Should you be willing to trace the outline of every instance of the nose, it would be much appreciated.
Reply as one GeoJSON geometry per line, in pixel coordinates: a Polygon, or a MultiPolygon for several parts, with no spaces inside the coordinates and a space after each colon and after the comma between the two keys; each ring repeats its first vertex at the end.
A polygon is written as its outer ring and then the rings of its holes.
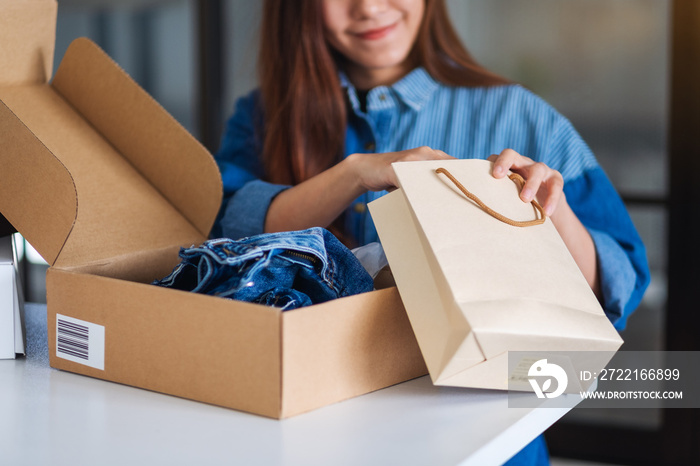
{"type": "Polygon", "coordinates": [[[355,0],[353,3],[353,13],[356,19],[365,19],[374,17],[386,11],[388,4],[388,0],[355,0]]]}

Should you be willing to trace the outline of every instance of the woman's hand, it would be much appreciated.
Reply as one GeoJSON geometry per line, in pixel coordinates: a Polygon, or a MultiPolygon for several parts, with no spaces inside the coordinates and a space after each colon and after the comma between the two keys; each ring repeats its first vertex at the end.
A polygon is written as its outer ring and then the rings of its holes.
{"type": "Polygon", "coordinates": [[[564,184],[562,175],[557,171],[540,162],[536,162],[510,149],[506,149],[498,155],[493,155],[488,159],[494,162],[493,173],[494,178],[503,178],[509,170],[519,174],[526,180],[519,197],[524,201],[529,202],[536,197],[556,228],[594,293],[600,298],[601,294],[597,263],[597,257],[594,243],[588,231],[580,221],[567,202],[563,190],[564,184]]]}
{"type": "Polygon", "coordinates": [[[395,162],[409,161],[442,160],[455,159],[442,151],[425,146],[412,149],[395,152],[365,154],[359,153],[348,156],[345,160],[353,177],[358,183],[360,188],[365,191],[371,191],[394,190],[398,185],[398,181],[391,164],[395,162]]]}
{"type": "Polygon", "coordinates": [[[271,202],[266,216],[264,228],[265,232],[300,230],[315,226],[327,227],[349,206],[361,195],[369,190],[374,191],[391,190],[396,188],[398,183],[391,164],[400,161],[435,160],[454,159],[443,152],[425,146],[413,149],[386,153],[352,154],[339,163],[319,174],[278,194],[271,202]]]}
{"type": "Polygon", "coordinates": [[[542,162],[536,162],[529,158],[522,155],[511,149],[506,149],[498,155],[492,155],[487,159],[494,162],[493,173],[494,178],[503,178],[509,170],[519,174],[526,180],[520,194],[521,199],[525,202],[530,202],[536,197],[547,216],[552,216],[562,200],[564,183],[562,175],[557,171],[552,169],[542,162]]]}

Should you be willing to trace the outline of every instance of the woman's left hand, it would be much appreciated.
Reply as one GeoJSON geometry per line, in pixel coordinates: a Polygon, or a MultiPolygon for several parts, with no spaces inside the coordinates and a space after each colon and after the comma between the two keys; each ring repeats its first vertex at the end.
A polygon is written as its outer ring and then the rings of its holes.
{"type": "Polygon", "coordinates": [[[567,202],[563,191],[564,183],[562,175],[545,164],[521,155],[511,149],[506,149],[498,155],[492,155],[488,160],[494,162],[492,175],[496,178],[503,178],[509,170],[522,176],[526,180],[520,195],[522,201],[529,202],[535,197],[542,206],[546,215],[550,217],[553,223],[593,291],[600,299],[601,293],[597,262],[597,256],[594,242],[587,229],[580,221],[567,202]]]}
{"type": "Polygon", "coordinates": [[[487,159],[494,162],[492,175],[496,178],[503,178],[510,170],[520,175],[526,180],[520,194],[521,199],[525,202],[530,202],[536,198],[543,208],[546,215],[550,216],[554,213],[562,199],[564,183],[562,175],[542,162],[537,162],[510,149],[506,149],[498,155],[492,155],[487,159]]]}

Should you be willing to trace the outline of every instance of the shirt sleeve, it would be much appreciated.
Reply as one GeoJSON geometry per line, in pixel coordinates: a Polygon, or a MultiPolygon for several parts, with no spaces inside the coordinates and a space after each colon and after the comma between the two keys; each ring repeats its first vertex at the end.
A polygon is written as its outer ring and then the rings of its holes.
{"type": "Polygon", "coordinates": [[[211,237],[226,237],[236,239],[263,233],[265,218],[270,205],[275,196],[288,187],[263,181],[263,169],[260,157],[262,146],[261,142],[262,122],[258,104],[259,100],[259,91],[253,91],[248,95],[239,99],[236,104],[234,113],[227,122],[219,149],[214,156],[222,176],[224,194],[221,208],[211,232],[211,237]]]}
{"type": "Polygon", "coordinates": [[[551,166],[563,174],[565,181],[564,193],[568,203],[589,232],[595,245],[598,263],[598,270],[601,287],[603,309],[618,331],[624,329],[628,316],[637,308],[650,281],[650,276],[645,247],[618,193],[581,138],[565,118],[561,117],[553,136],[548,158],[557,162],[551,166]]]}
{"type": "Polygon", "coordinates": [[[588,229],[595,244],[598,261],[598,269],[605,312],[618,330],[624,329],[628,316],[637,308],[650,281],[650,276],[645,247],[634,226],[621,199],[601,168],[597,167],[584,173],[578,178],[565,184],[565,194],[570,205],[581,221],[588,229]]]}

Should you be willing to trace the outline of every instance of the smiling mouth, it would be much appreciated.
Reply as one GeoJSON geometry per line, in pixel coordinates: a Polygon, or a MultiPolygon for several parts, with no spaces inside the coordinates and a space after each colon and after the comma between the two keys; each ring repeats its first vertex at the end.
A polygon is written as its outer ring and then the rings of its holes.
{"type": "Polygon", "coordinates": [[[380,39],[386,36],[396,28],[397,24],[398,23],[394,23],[388,26],[376,29],[366,31],[359,33],[354,33],[355,36],[361,39],[366,40],[375,40],[380,39]]]}

